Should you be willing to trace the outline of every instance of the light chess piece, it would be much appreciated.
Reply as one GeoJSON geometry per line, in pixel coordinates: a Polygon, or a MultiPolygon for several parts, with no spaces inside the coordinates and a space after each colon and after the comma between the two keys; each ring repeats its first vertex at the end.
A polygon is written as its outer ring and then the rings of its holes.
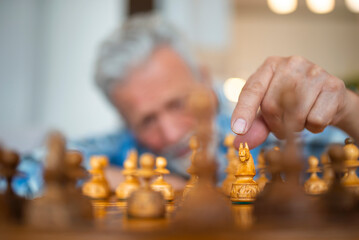
{"type": "Polygon", "coordinates": [[[268,182],[269,181],[266,175],[267,166],[266,165],[264,154],[264,149],[261,149],[261,151],[258,156],[258,165],[257,167],[259,171],[259,176],[257,180],[256,181],[258,184],[259,190],[262,192],[265,186],[268,182]]]}
{"type": "Polygon", "coordinates": [[[154,167],[155,163],[154,155],[149,154],[143,154],[140,158],[140,168],[136,174],[144,180],[144,186],[133,192],[128,199],[127,210],[128,217],[133,218],[163,218],[165,215],[165,201],[163,195],[159,192],[155,191],[151,188],[150,181],[155,175],[154,167]]]}
{"type": "Polygon", "coordinates": [[[108,182],[105,176],[105,174],[104,169],[107,167],[108,163],[108,158],[105,156],[92,156],[90,159],[90,163],[91,169],[88,171],[90,172],[92,176],[90,180],[83,185],[82,190],[83,194],[88,197],[92,199],[101,200],[107,199],[108,198],[110,194],[110,190],[108,182]]]}
{"type": "Polygon", "coordinates": [[[125,180],[116,188],[116,195],[119,200],[123,202],[126,202],[130,195],[136,190],[140,187],[140,183],[136,175],[137,168],[137,164],[136,160],[132,158],[129,155],[129,157],[124,163],[124,169],[121,173],[125,176],[125,180]]]}
{"type": "Polygon", "coordinates": [[[238,164],[238,162],[236,156],[236,151],[234,145],[233,145],[235,137],[233,134],[230,134],[226,136],[224,140],[224,144],[227,148],[227,155],[226,155],[228,163],[226,170],[227,175],[225,180],[223,181],[222,185],[222,189],[224,193],[226,196],[230,196],[230,194],[233,182],[235,182],[236,179],[235,174],[237,170],[238,164]]]}
{"type": "Polygon", "coordinates": [[[241,142],[239,149],[239,158],[238,169],[235,175],[237,180],[232,184],[232,188],[230,198],[233,203],[239,203],[241,202],[250,203],[254,201],[256,196],[259,192],[259,188],[257,183],[253,179],[256,173],[253,159],[250,153],[247,143],[245,143],[245,148],[241,142]]]}
{"type": "Polygon", "coordinates": [[[319,178],[317,174],[319,171],[320,173],[320,168],[318,167],[319,161],[316,157],[312,156],[310,156],[308,160],[309,166],[307,172],[311,174],[308,180],[304,183],[304,188],[307,194],[312,195],[319,195],[324,193],[328,190],[328,186],[325,181],[319,178]]]}
{"type": "Polygon", "coordinates": [[[320,161],[323,167],[323,179],[327,185],[329,187],[333,181],[334,177],[334,172],[331,165],[330,159],[327,152],[324,152],[320,157],[320,161]]]}
{"type": "Polygon", "coordinates": [[[172,202],[174,199],[174,191],[172,187],[169,183],[164,180],[164,175],[170,174],[170,170],[166,169],[167,164],[167,160],[163,157],[157,157],[156,160],[156,166],[155,173],[159,175],[157,179],[151,184],[152,189],[154,190],[162,193],[164,198],[167,202],[172,202]]]}
{"type": "Polygon", "coordinates": [[[356,173],[356,169],[358,168],[359,164],[359,159],[358,161],[359,154],[359,150],[357,146],[356,146],[351,138],[349,138],[345,140],[344,152],[345,152],[345,159],[344,163],[345,167],[347,170],[348,174],[344,177],[343,176],[342,183],[344,187],[345,187],[356,195],[359,196],[359,179],[356,173]]]}
{"type": "Polygon", "coordinates": [[[183,194],[183,199],[186,198],[186,197],[188,194],[194,187],[198,181],[198,177],[195,172],[195,162],[198,154],[199,146],[199,142],[197,137],[195,136],[190,137],[189,146],[192,151],[191,158],[190,156],[191,164],[187,171],[190,175],[190,178],[187,183],[184,189],[183,194]]]}

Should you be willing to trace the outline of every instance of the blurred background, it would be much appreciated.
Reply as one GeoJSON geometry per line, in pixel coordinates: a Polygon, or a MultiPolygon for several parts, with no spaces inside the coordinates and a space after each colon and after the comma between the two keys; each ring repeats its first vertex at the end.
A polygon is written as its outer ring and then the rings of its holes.
{"type": "Polygon", "coordinates": [[[96,51],[100,41],[132,14],[155,11],[162,15],[179,28],[193,45],[200,63],[209,68],[213,77],[223,83],[227,97],[235,101],[238,95],[238,91],[233,92],[233,86],[240,86],[243,79],[247,79],[268,56],[275,55],[285,56],[294,55],[301,55],[323,67],[331,73],[345,80],[349,87],[355,88],[359,81],[359,0],[0,0],[0,137],[6,146],[25,153],[42,143],[44,134],[51,129],[58,129],[71,139],[76,139],[106,133],[121,126],[122,122],[94,84],[93,76],[96,51]]]}

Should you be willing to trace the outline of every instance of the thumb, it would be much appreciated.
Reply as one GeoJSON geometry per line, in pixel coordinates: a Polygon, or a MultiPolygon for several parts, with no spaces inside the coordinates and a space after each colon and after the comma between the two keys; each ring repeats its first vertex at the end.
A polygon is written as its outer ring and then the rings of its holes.
{"type": "Polygon", "coordinates": [[[253,123],[247,133],[243,135],[237,135],[234,142],[234,147],[238,148],[240,143],[242,143],[247,142],[250,149],[252,149],[258,146],[264,142],[268,136],[270,132],[270,131],[263,118],[261,114],[257,115],[253,122],[253,123]]]}

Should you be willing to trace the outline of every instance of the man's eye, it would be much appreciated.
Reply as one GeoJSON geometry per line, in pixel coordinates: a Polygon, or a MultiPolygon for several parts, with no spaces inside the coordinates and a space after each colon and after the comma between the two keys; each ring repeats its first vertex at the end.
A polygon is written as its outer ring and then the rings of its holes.
{"type": "Polygon", "coordinates": [[[174,100],[170,102],[169,103],[167,107],[169,108],[167,109],[178,110],[183,108],[185,104],[184,105],[184,100],[180,99],[175,99],[177,100],[174,100]]]}
{"type": "Polygon", "coordinates": [[[141,122],[141,126],[143,127],[147,127],[154,123],[156,119],[157,118],[153,115],[152,115],[145,117],[141,122]]]}

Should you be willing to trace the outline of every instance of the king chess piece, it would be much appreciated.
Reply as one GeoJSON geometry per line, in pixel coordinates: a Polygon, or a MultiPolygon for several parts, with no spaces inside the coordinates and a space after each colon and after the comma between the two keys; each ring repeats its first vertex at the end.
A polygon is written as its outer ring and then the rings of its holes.
{"type": "Polygon", "coordinates": [[[224,144],[227,148],[227,155],[226,155],[228,163],[226,170],[227,175],[225,179],[222,184],[222,189],[225,195],[229,197],[230,195],[231,190],[233,182],[235,182],[236,179],[235,174],[237,170],[238,164],[238,162],[236,156],[236,150],[234,146],[234,142],[235,136],[232,134],[230,134],[226,136],[224,140],[224,144]]]}
{"type": "Polygon", "coordinates": [[[140,181],[138,179],[136,175],[137,169],[137,157],[135,158],[130,156],[125,160],[124,165],[124,169],[121,173],[125,176],[125,180],[121,183],[119,185],[116,189],[116,195],[118,199],[122,202],[126,204],[126,202],[132,193],[138,189],[139,189],[140,185],[140,181]]]}
{"type": "Polygon", "coordinates": [[[257,183],[253,179],[256,173],[253,159],[250,153],[247,143],[246,142],[244,148],[242,142],[239,147],[238,153],[239,157],[238,169],[235,175],[236,181],[232,185],[231,193],[230,198],[233,203],[250,203],[255,200],[256,196],[259,192],[259,188],[257,183]]]}
{"type": "Polygon", "coordinates": [[[140,168],[136,174],[144,180],[144,186],[133,192],[128,199],[127,208],[127,214],[129,218],[143,218],[148,219],[163,218],[165,215],[165,201],[163,196],[160,192],[154,191],[151,187],[150,183],[151,179],[155,176],[154,165],[155,167],[155,160],[153,155],[146,153],[140,157],[140,168]]]}
{"type": "Polygon", "coordinates": [[[156,160],[156,166],[155,173],[159,175],[155,181],[151,184],[152,189],[154,190],[162,193],[164,198],[167,202],[173,202],[174,198],[174,191],[172,187],[169,183],[165,181],[164,176],[165,175],[170,174],[170,170],[166,169],[167,164],[167,160],[163,157],[157,157],[156,160]]]}
{"type": "Polygon", "coordinates": [[[256,181],[258,184],[259,190],[262,192],[265,186],[269,181],[266,175],[266,173],[267,167],[264,155],[264,149],[261,149],[261,150],[258,156],[258,164],[257,168],[259,171],[259,176],[257,180],[256,181]]]}
{"type": "Polygon", "coordinates": [[[344,165],[347,170],[348,174],[342,179],[342,183],[344,187],[346,187],[349,191],[353,193],[357,196],[359,197],[359,179],[356,173],[356,171],[359,165],[359,161],[358,159],[359,155],[359,151],[358,146],[354,145],[354,141],[350,138],[349,138],[345,140],[344,153],[345,151],[345,158],[344,165]]]}
{"type": "Polygon", "coordinates": [[[105,171],[103,170],[107,167],[108,163],[108,158],[105,156],[92,156],[90,159],[90,164],[91,168],[89,171],[91,174],[91,179],[85,183],[84,184],[82,188],[82,193],[86,196],[92,199],[97,200],[104,200],[108,198],[110,194],[110,188],[107,180],[105,176],[105,171]]]}
{"type": "Polygon", "coordinates": [[[305,182],[304,187],[307,194],[312,195],[319,195],[324,193],[328,190],[328,186],[325,181],[319,178],[317,174],[319,171],[320,173],[320,168],[318,167],[319,161],[316,157],[312,156],[311,155],[308,159],[309,167],[306,173],[310,173],[310,175],[309,179],[305,182]]]}

